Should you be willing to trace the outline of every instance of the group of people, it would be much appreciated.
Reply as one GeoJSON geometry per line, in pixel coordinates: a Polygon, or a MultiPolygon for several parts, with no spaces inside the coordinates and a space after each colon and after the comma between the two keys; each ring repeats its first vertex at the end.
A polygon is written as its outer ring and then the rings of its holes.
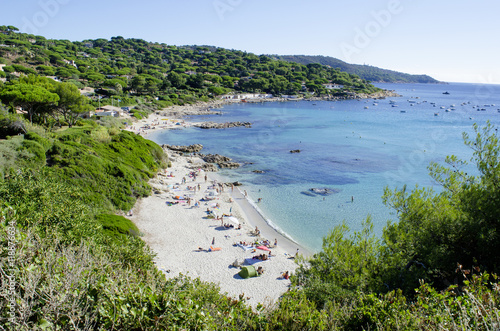
{"type": "Polygon", "coordinates": [[[268,255],[264,254],[257,255],[253,256],[253,259],[259,259],[264,261],[269,260],[272,255],[271,256],[271,252],[270,251],[268,255]]]}
{"type": "Polygon", "coordinates": [[[227,229],[234,228],[237,230],[241,230],[241,224],[237,224],[239,225],[236,227],[232,224],[223,224],[223,227],[227,229]]]}

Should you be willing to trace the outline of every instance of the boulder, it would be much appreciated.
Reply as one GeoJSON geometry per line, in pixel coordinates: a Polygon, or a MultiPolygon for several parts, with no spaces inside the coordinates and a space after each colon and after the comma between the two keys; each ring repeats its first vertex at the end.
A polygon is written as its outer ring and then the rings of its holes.
{"type": "Polygon", "coordinates": [[[308,190],[315,194],[320,195],[330,195],[335,193],[339,193],[340,191],[339,189],[321,188],[312,188],[308,190]]]}
{"type": "Polygon", "coordinates": [[[216,164],[221,168],[228,168],[232,169],[240,167],[240,164],[235,162],[221,162],[216,164]]]}
{"type": "Polygon", "coordinates": [[[215,164],[211,163],[203,163],[201,164],[199,163],[196,164],[189,167],[191,169],[201,169],[208,172],[217,172],[218,170],[218,168],[215,164]]]}
{"type": "Polygon", "coordinates": [[[217,154],[208,154],[208,155],[201,156],[203,160],[208,163],[213,163],[217,164],[220,168],[231,168],[231,169],[240,167],[240,164],[232,161],[229,157],[224,156],[217,154]]]}
{"type": "Polygon", "coordinates": [[[203,147],[203,145],[199,144],[196,144],[187,146],[167,145],[162,145],[163,148],[166,148],[173,151],[176,151],[184,153],[197,153],[201,151],[203,147]]]}
{"type": "Polygon", "coordinates": [[[228,162],[233,161],[228,157],[217,154],[208,154],[208,155],[201,156],[203,160],[208,163],[217,163],[228,162]]]}

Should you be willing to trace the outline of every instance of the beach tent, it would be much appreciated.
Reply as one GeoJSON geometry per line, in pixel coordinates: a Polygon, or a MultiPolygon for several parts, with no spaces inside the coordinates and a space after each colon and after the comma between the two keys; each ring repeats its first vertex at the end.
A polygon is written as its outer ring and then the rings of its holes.
{"type": "Polygon", "coordinates": [[[226,220],[226,219],[231,222],[237,225],[239,225],[240,224],[237,218],[236,218],[232,216],[228,217],[223,218],[226,220]]]}
{"type": "Polygon", "coordinates": [[[244,266],[238,274],[241,277],[245,279],[247,279],[251,277],[257,277],[257,273],[255,267],[253,266],[244,266]]]}

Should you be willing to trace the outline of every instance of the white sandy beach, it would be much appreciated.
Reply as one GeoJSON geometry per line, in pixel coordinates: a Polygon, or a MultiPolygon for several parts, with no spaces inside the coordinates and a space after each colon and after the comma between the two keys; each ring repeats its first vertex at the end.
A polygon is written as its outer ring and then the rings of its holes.
{"type": "MultiPolygon", "coordinates": [[[[157,255],[155,262],[168,278],[181,274],[218,284],[222,291],[235,298],[243,295],[251,306],[261,303],[269,305],[276,302],[281,295],[289,289],[290,281],[281,278],[282,273],[286,271],[293,273],[297,266],[292,258],[299,248],[300,254],[311,255],[306,250],[282,235],[267,224],[262,216],[237,188],[226,187],[214,200],[200,202],[198,207],[194,207],[195,203],[209,194],[214,180],[223,181],[221,177],[213,173],[198,171],[196,162],[205,162],[197,157],[180,156],[173,152],[169,157],[173,165],[150,182],[157,192],[149,197],[138,201],[133,210],[133,216],[129,217],[138,227],[143,235],[143,239],[157,255]],[[278,245],[271,249],[271,258],[264,262],[251,257],[269,252],[254,248],[246,250],[233,244],[241,242],[251,243],[257,240],[261,242],[267,238],[272,245],[277,238],[278,245]],[[236,259],[240,264],[246,259],[251,259],[256,269],[261,265],[265,272],[259,277],[243,279],[237,275],[240,269],[232,266],[236,259]],[[239,230],[235,228],[226,229],[221,226],[221,221],[207,218],[207,208],[219,214],[233,215],[243,227],[239,230]],[[175,202],[174,196],[189,196],[192,200],[190,204],[185,200],[170,206],[166,202],[175,202]],[[199,174],[194,182],[188,175],[193,171],[199,174]],[[260,231],[260,237],[250,234],[257,226],[260,231]],[[188,190],[188,186],[199,186],[200,190],[188,190]],[[221,249],[216,251],[208,251],[210,246],[221,249]],[[186,178],[185,184],[182,183],[182,177],[186,178]],[[205,183],[205,174],[209,178],[205,183]],[[215,209],[217,203],[220,207],[215,209]]],[[[165,116],[153,115],[134,126],[153,126],[165,116]]],[[[190,125],[177,119],[172,122],[190,125]]],[[[232,223],[225,216],[224,224],[232,223]]],[[[156,127],[150,131],[164,128],[156,127]]]]}

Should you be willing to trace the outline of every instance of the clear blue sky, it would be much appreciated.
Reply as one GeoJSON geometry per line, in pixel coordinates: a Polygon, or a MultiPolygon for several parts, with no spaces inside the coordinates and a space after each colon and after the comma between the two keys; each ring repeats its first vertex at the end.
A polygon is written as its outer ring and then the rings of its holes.
{"type": "Polygon", "coordinates": [[[25,32],[57,39],[68,39],[72,41],[120,36],[175,45],[210,45],[262,54],[322,55],[335,57],[351,63],[364,64],[415,74],[428,74],[439,80],[454,82],[500,83],[500,66],[498,62],[500,51],[500,2],[496,0],[486,0],[475,2],[460,0],[418,0],[352,0],[348,1],[328,0],[184,0],[124,0],[120,1],[104,0],[20,0],[16,1],[1,1],[0,25],[13,25],[25,32]]]}

